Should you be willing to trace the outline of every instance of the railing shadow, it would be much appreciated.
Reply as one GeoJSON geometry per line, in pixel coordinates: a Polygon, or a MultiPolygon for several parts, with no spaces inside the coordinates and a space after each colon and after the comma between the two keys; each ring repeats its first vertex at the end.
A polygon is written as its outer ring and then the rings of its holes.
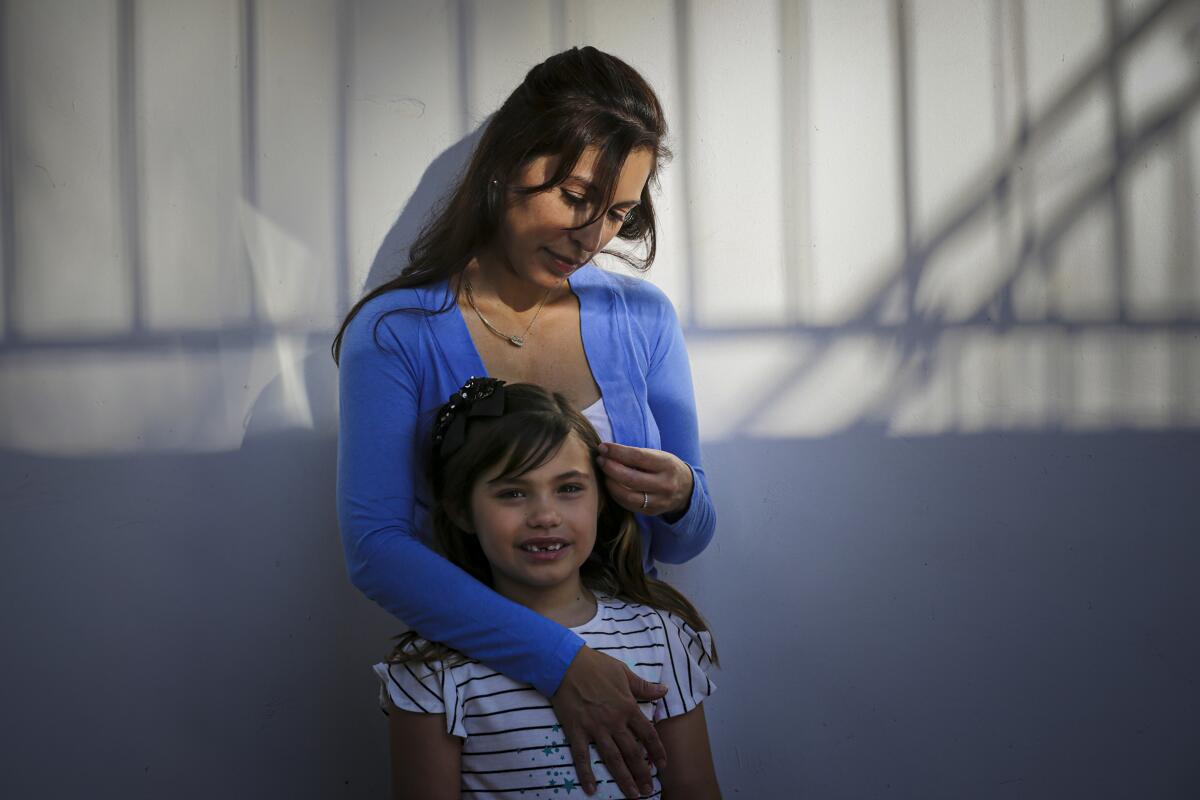
{"type": "MultiPolygon", "coordinates": [[[[796,367],[776,372],[757,393],[761,400],[748,402],[727,429],[738,435],[748,435],[780,396],[804,382],[829,354],[833,345],[847,337],[868,336],[892,342],[902,354],[897,374],[907,376],[903,391],[920,391],[932,377],[931,360],[947,333],[984,329],[1001,335],[1029,328],[1074,334],[1097,330],[1190,335],[1200,329],[1200,316],[1179,312],[1167,318],[1136,319],[1128,314],[1128,280],[1119,280],[1118,314],[1110,319],[1073,319],[1055,310],[1034,318],[1017,316],[1012,301],[1014,286],[1026,273],[1049,262],[1062,241],[1098,206],[1111,210],[1114,269],[1118,277],[1131,274],[1125,231],[1129,225],[1120,192],[1144,156],[1168,143],[1175,142],[1175,215],[1186,220],[1195,209],[1186,146],[1180,143],[1182,125],[1195,113],[1200,96],[1200,74],[1133,125],[1118,112],[1120,69],[1132,50],[1176,21],[1172,14],[1195,4],[1190,0],[1163,0],[1150,7],[1126,27],[1121,27],[1114,4],[1108,4],[1109,44],[1033,116],[1024,103],[1017,131],[1002,155],[935,224],[922,230],[913,220],[912,113],[909,18],[906,3],[896,0],[892,15],[898,91],[897,134],[902,145],[900,166],[904,249],[885,279],[858,300],[857,311],[836,325],[803,322],[717,325],[692,322],[686,329],[690,339],[705,342],[768,334],[801,339],[813,348],[796,367]],[[1111,110],[1111,157],[1047,218],[1024,228],[1011,263],[999,262],[1005,276],[988,296],[976,301],[976,310],[968,315],[950,315],[945,308],[918,302],[918,290],[928,279],[930,262],[981,222],[1018,213],[1017,188],[1031,181],[1021,174],[1039,147],[1068,125],[1099,85],[1105,88],[1111,110]],[[903,298],[903,317],[885,322],[898,294],[903,298]]],[[[789,260],[789,275],[797,267],[789,260]]]]}

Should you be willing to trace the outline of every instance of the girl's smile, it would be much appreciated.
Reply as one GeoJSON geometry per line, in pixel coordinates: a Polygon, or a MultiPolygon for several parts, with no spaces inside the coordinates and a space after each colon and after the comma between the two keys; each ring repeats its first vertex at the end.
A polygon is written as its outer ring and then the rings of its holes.
{"type": "Polygon", "coordinates": [[[557,559],[571,543],[560,538],[547,537],[536,537],[523,541],[518,547],[538,560],[543,560],[547,561],[557,559]]]}

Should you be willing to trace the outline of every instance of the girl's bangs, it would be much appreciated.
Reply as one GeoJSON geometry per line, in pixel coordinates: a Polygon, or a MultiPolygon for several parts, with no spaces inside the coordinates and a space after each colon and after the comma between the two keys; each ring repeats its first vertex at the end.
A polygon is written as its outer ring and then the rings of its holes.
{"type": "Polygon", "coordinates": [[[498,478],[516,478],[543,465],[553,457],[572,430],[566,421],[556,416],[538,414],[515,420],[518,424],[500,427],[492,433],[500,438],[498,443],[507,445],[506,455],[498,478]]]}

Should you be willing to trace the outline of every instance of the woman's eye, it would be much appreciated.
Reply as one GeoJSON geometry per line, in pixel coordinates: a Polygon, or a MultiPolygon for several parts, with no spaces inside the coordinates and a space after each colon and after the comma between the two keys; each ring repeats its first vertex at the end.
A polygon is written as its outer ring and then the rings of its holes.
{"type": "Polygon", "coordinates": [[[562,193],[565,201],[571,206],[576,207],[584,205],[587,202],[585,197],[578,195],[572,193],[564,190],[562,193]]]}

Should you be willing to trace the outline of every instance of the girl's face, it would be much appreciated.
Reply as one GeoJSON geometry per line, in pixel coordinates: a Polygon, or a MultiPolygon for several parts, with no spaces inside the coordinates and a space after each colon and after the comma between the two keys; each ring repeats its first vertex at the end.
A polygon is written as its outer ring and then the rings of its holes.
{"type": "Polygon", "coordinates": [[[576,434],[571,432],[553,456],[540,466],[517,477],[499,477],[499,467],[484,472],[473,486],[470,498],[472,527],[491,566],[494,585],[498,592],[518,601],[551,591],[567,593],[581,589],[579,568],[587,559],[595,545],[600,498],[589,450],[576,434]]]}
{"type": "MultiPolygon", "coordinates": [[[[626,159],[617,178],[612,202],[592,224],[576,229],[594,215],[601,198],[592,181],[597,149],[588,147],[581,155],[571,175],[563,184],[533,195],[512,194],[502,222],[498,252],[510,271],[527,281],[548,289],[556,286],[573,271],[589,261],[608,244],[620,229],[625,218],[638,204],[654,163],[654,154],[648,149],[634,150],[626,159]]],[[[543,183],[552,175],[557,162],[556,157],[543,156],[534,159],[523,168],[516,179],[517,186],[534,186],[543,183]]]]}

